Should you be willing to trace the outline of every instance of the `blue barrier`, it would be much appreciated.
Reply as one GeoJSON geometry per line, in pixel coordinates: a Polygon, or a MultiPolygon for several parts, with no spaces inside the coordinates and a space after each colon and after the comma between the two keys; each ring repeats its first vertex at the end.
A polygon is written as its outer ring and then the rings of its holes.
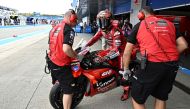
{"type": "Polygon", "coordinates": [[[92,29],[91,26],[86,26],[86,27],[85,31],[82,31],[80,26],[78,25],[74,28],[72,29],[74,29],[76,33],[82,33],[80,32],[88,33],[92,33],[92,29]]]}
{"type": "Polygon", "coordinates": [[[75,32],[80,33],[81,33],[81,27],[78,25],[74,28],[75,32]]]}
{"type": "Polygon", "coordinates": [[[184,73],[190,75],[190,70],[186,68],[180,66],[179,70],[180,70],[184,73]]]}
{"type": "Polygon", "coordinates": [[[91,26],[86,26],[86,28],[85,32],[87,33],[91,33],[92,31],[91,26]]]}

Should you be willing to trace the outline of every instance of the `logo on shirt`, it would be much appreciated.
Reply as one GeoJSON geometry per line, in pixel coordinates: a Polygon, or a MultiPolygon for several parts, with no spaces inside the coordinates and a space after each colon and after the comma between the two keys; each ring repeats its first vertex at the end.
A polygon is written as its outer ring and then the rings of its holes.
{"type": "Polygon", "coordinates": [[[71,31],[70,34],[70,38],[71,40],[69,42],[71,45],[73,42],[75,34],[74,31],[71,31]]]}
{"type": "Polygon", "coordinates": [[[72,30],[70,33],[70,38],[73,39],[74,39],[75,34],[72,30]]]}
{"type": "Polygon", "coordinates": [[[54,31],[54,37],[57,37],[61,29],[60,27],[58,28],[54,31]]]}

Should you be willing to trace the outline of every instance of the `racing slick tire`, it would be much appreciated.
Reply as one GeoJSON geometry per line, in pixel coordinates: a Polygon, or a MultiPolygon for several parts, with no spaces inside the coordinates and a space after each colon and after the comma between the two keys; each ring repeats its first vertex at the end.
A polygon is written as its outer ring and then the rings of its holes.
{"type": "MultiPolygon", "coordinates": [[[[50,103],[54,109],[63,109],[63,103],[62,99],[63,97],[62,88],[61,88],[59,83],[57,82],[56,82],[51,89],[49,96],[49,99],[50,103]]],[[[82,91],[81,91],[74,93],[72,100],[72,102],[71,109],[74,109],[82,100],[84,96],[85,92],[83,89],[82,91]]],[[[84,89],[84,88],[85,87],[81,88],[84,89]]]]}

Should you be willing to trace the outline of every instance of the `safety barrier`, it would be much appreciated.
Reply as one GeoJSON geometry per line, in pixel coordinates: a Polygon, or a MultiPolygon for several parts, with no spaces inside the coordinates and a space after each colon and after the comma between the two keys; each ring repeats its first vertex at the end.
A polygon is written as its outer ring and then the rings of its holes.
{"type": "Polygon", "coordinates": [[[84,32],[85,33],[92,33],[92,29],[91,26],[86,26],[85,30],[84,31],[80,29],[82,28],[78,25],[74,28],[72,28],[76,31],[74,32],[80,33],[84,32]]]}
{"type": "Polygon", "coordinates": [[[85,32],[87,33],[91,33],[92,31],[91,26],[86,26],[86,28],[85,32]]]}
{"type": "Polygon", "coordinates": [[[75,32],[80,33],[82,32],[81,29],[82,28],[78,25],[74,28],[75,32]]]}

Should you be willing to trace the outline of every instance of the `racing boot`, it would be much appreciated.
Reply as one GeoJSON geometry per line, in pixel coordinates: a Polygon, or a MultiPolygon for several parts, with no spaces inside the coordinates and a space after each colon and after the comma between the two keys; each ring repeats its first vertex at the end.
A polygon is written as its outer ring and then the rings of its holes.
{"type": "Polygon", "coordinates": [[[129,97],[130,90],[129,86],[125,86],[124,88],[123,86],[124,91],[120,99],[122,101],[124,101],[128,99],[129,97]]]}

